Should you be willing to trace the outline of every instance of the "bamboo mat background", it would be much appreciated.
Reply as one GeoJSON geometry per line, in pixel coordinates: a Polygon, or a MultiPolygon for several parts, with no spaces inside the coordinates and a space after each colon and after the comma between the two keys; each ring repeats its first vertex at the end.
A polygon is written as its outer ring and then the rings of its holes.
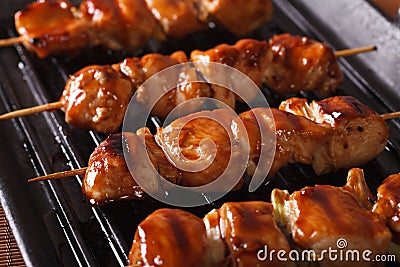
{"type": "Polygon", "coordinates": [[[17,244],[13,235],[10,227],[8,223],[1,205],[0,206],[0,267],[19,267],[26,266],[17,244]]]}

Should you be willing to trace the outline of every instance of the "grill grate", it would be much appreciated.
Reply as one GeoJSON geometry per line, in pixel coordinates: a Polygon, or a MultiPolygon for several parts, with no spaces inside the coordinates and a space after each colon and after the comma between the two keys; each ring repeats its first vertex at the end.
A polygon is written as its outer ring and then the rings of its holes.
{"type": "MultiPolygon", "coordinates": [[[[106,137],[102,134],[84,131],[67,125],[63,119],[64,114],[59,110],[52,113],[43,113],[0,123],[1,144],[0,161],[2,165],[0,172],[0,196],[1,204],[13,212],[7,216],[27,265],[70,266],[122,266],[127,264],[127,256],[136,226],[141,221],[150,213],[164,205],[150,199],[142,202],[116,203],[100,208],[90,208],[82,197],[80,180],[78,177],[59,181],[48,181],[31,184],[25,182],[29,178],[57,171],[86,166],[90,154],[98,143],[106,137]]],[[[0,113],[35,105],[57,101],[69,75],[89,64],[108,64],[118,62],[132,54],[101,51],[97,49],[86,51],[80,58],[72,59],[55,58],[39,59],[26,52],[24,47],[18,46],[0,49],[0,113]]],[[[186,209],[200,216],[227,201],[260,200],[269,200],[270,192],[274,187],[297,190],[306,185],[323,184],[341,185],[345,183],[346,170],[317,177],[310,167],[299,164],[294,164],[282,168],[277,175],[254,193],[249,193],[244,190],[227,194],[224,198],[204,207],[186,209]]],[[[287,32],[306,35],[336,45],[337,36],[332,37],[332,32],[323,32],[324,26],[315,27],[316,19],[309,15],[306,7],[302,5],[302,1],[277,1],[275,3],[275,14],[272,22],[258,30],[252,37],[259,39],[266,39],[277,33],[287,32]]],[[[379,88],[371,86],[370,79],[377,80],[378,73],[371,73],[367,76],[358,70],[364,70],[365,64],[361,61],[340,58],[341,66],[346,76],[343,84],[336,94],[356,96],[361,101],[381,113],[389,112],[400,108],[390,104],[394,89],[376,93],[379,88]]],[[[392,120],[389,124],[391,131],[391,138],[384,153],[368,165],[363,166],[369,186],[375,191],[380,182],[389,174],[400,171],[400,124],[392,120]]],[[[206,49],[223,42],[233,43],[236,39],[231,35],[219,29],[215,29],[210,32],[196,34],[183,40],[172,40],[165,44],[151,43],[139,54],[150,52],[170,53],[179,49],[189,52],[193,49],[206,49]]],[[[15,36],[10,12],[0,27],[0,37],[15,36]]],[[[267,88],[262,88],[271,106],[276,107],[283,99],[270,92],[267,88]]],[[[311,92],[292,95],[314,99],[322,99],[319,94],[311,92]]]]}

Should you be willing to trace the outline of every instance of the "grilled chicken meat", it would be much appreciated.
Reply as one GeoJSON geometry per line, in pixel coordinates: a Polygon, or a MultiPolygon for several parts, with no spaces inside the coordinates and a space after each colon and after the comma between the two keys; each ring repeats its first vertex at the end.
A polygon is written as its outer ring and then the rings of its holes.
{"type": "Polygon", "coordinates": [[[85,129],[89,129],[101,132],[112,133],[118,131],[123,120],[125,113],[127,107],[133,94],[132,84],[129,79],[109,66],[100,66],[95,65],[84,68],[70,77],[66,85],[60,100],[62,102],[65,113],[65,121],[73,125],[85,129]]]}
{"type": "Polygon", "coordinates": [[[182,38],[190,34],[198,31],[203,29],[207,26],[197,18],[198,13],[194,1],[196,0],[145,0],[148,8],[161,26],[165,35],[170,37],[177,38],[182,38]]]}
{"type": "MultiPolygon", "coordinates": [[[[136,134],[124,133],[129,152],[128,163],[133,164],[138,170],[131,170],[135,177],[140,177],[140,180],[145,179],[150,186],[150,190],[157,192],[163,185],[158,179],[162,177],[171,183],[191,187],[202,186],[214,181],[226,170],[229,160],[234,168],[230,169],[236,175],[245,171],[252,176],[258,164],[268,164],[260,161],[261,151],[276,151],[273,155],[271,168],[262,175],[272,176],[283,166],[289,163],[311,164],[318,175],[322,169],[318,166],[324,166],[328,163],[336,162],[333,169],[348,167],[351,161],[355,166],[365,164],[365,157],[361,157],[357,150],[349,150],[345,155],[339,154],[348,161],[336,159],[329,149],[333,142],[340,142],[335,132],[335,128],[327,127],[302,116],[298,116],[278,109],[257,108],[241,114],[237,117],[232,116],[232,111],[226,110],[202,111],[177,119],[164,128],[159,128],[154,137],[147,128],[140,129],[136,134]],[[151,163],[142,166],[139,159],[150,157],[151,163]],[[261,134],[267,137],[267,141],[261,138],[261,134]],[[273,141],[269,137],[276,138],[276,145],[273,141]]],[[[110,151],[100,147],[108,147],[110,142],[106,141],[95,150],[89,162],[89,168],[103,168],[102,160],[107,157],[107,152],[97,158],[98,151],[110,151]]],[[[90,181],[97,181],[101,185],[105,172],[110,178],[114,175],[106,170],[101,172],[97,170],[90,173],[90,181]],[[96,179],[97,173],[102,174],[96,179]]],[[[94,200],[95,203],[107,202],[107,199],[119,199],[121,195],[108,193],[106,196],[99,194],[99,198],[94,200]]],[[[355,147],[363,145],[369,137],[365,135],[352,143],[355,147]]],[[[360,199],[372,199],[364,194],[366,184],[356,192],[360,199]]],[[[91,192],[94,187],[86,186],[86,193],[89,199],[94,199],[91,192]]],[[[370,149],[376,156],[381,152],[371,145],[370,149]]],[[[244,179],[240,179],[233,189],[239,189],[244,179]]],[[[122,169],[127,169],[125,161],[120,160],[117,164],[123,164],[122,169]]],[[[368,202],[359,203],[368,209],[368,202]]],[[[216,187],[216,191],[226,190],[226,188],[216,187]]],[[[224,179],[234,179],[229,175],[225,175],[224,179]]],[[[359,180],[356,176],[352,175],[352,179],[359,180]]],[[[119,182],[115,184],[120,191],[119,182]]],[[[126,179],[133,179],[126,174],[126,179]]],[[[108,180],[105,184],[112,184],[108,180]]]]}
{"type": "Polygon", "coordinates": [[[342,168],[348,168],[365,164],[373,159],[384,150],[387,141],[389,137],[389,129],[384,120],[375,111],[361,103],[356,98],[349,96],[338,96],[325,99],[318,102],[314,101],[308,104],[306,99],[292,98],[282,102],[279,108],[283,110],[299,116],[303,116],[315,122],[324,127],[333,129],[334,134],[325,151],[323,150],[318,154],[313,167],[316,172],[321,174],[342,168]],[[349,158],[348,154],[355,155],[349,158]]]}
{"type": "Polygon", "coordinates": [[[207,76],[207,62],[214,62],[221,63],[235,68],[243,72],[259,86],[264,82],[270,89],[281,95],[302,91],[317,90],[325,95],[334,92],[336,88],[340,86],[342,82],[342,73],[331,48],[328,48],[325,44],[300,36],[294,36],[287,34],[281,34],[271,38],[268,43],[264,41],[256,41],[249,39],[242,40],[233,45],[222,44],[206,51],[193,50],[190,60],[204,62],[203,64],[197,63],[196,66],[207,76]]]}
{"type": "Polygon", "coordinates": [[[212,77],[213,73],[208,64],[210,62],[212,62],[224,64],[234,68],[242,72],[250,78],[257,86],[261,86],[264,79],[264,71],[268,68],[272,58],[272,54],[268,49],[267,41],[259,41],[251,39],[242,39],[233,45],[223,44],[217,46],[206,51],[194,50],[191,54],[191,59],[199,70],[207,77],[212,77]]]}
{"type": "MultiPolygon", "coordinates": [[[[204,216],[202,225],[199,218],[185,211],[174,209],[161,209],[149,215],[137,228],[129,257],[131,266],[141,267],[150,266],[180,266],[187,261],[182,252],[187,253],[189,262],[196,260],[204,266],[234,267],[255,266],[296,266],[296,261],[309,265],[324,266],[380,266],[383,262],[375,261],[375,256],[386,254],[392,235],[382,219],[371,211],[371,192],[367,186],[362,169],[353,168],[349,171],[346,184],[341,188],[328,185],[318,185],[301,189],[290,194],[285,190],[273,189],[271,203],[255,201],[249,202],[226,202],[218,209],[214,209],[204,216]],[[175,248],[171,259],[170,244],[175,248]]],[[[386,181],[392,181],[400,176],[394,175],[386,181]]]]}
{"type": "Polygon", "coordinates": [[[162,70],[177,64],[188,62],[187,57],[183,51],[178,51],[170,55],[163,55],[155,53],[148,54],[140,58],[136,57],[126,59],[119,63],[112,65],[113,68],[121,72],[129,78],[136,89],[147,80],[152,76],[162,70]]]}
{"type": "Polygon", "coordinates": [[[205,267],[210,266],[231,267],[248,266],[295,266],[295,263],[280,262],[276,259],[272,261],[260,261],[257,257],[257,253],[267,245],[269,249],[284,250],[289,253],[290,247],[284,235],[277,226],[274,219],[272,204],[264,202],[244,202],[240,203],[226,203],[219,209],[215,209],[205,216],[203,221],[190,213],[176,209],[159,209],[148,216],[137,228],[129,255],[130,266],[140,267],[151,266],[200,266],[205,267]],[[175,248],[171,254],[170,247],[175,248]]]}
{"type": "Polygon", "coordinates": [[[204,267],[210,266],[208,263],[208,250],[205,227],[201,219],[190,213],[176,209],[159,209],[147,217],[144,221],[140,223],[135,234],[133,244],[129,254],[129,259],[131,266],[139,267],[150,266],[179,267],[183,266],[204,267]]]}
{"type": "MultiPolygon", "coordinates": [[[[364,178],[359,169],[354,169],[349,173],[349,177],[355,174],[359,181],[354,179],[344,187],[336,187],[328,185],[317,185],[313,187],[306,187],[289,195],[288,191],[276,189],[272,192],[272,200],[276,217],[280,225],[284,226],[295,243],[301,249],[311,249],[315,251],[318,260],[323,259],[323,266],[374,266],[378,266],[377,262],[372,261],[375,255],[386,253],[391,239],[391,233],[384,223],[369,210],[364,208],[360,203],[365,203],[365,200],[360,200],[354,192],[353,188],[358,187],[358,183],[365,184],[364,178]],[[366,250],[372,251],[370,262],[366,261],[359,254],[359,261],[355,260],[332,260],[327,254],[328,248],[343,251],[343,255],[348,255],[348,251],[355,250],[362,252],[366,250]]],[[[370,195],[368,192],[363,195],[370,195]]],[[[334,255],[338,256],[339,252],[334,255]]]]}
{"type": "MultiPolygon", "coordinates": [[[[193,65],[180,63],[190,63],[187,57],[181,50],[170,55],[148,54],[141,58],[133,57],[111,66],[89,66],[80,70],[71,76],[64,89],[63,95],[60,100],[66,113],[66,121],[81,128],[94,130],[106,133],[113,133],[118,130],[131,96],[136,92],[135,100],[148,109],[152,114],[164,118],[179,105],[191,99],[203,97],[216,99],[234,109],[236,105],[236,100],[250,102],[257,98],[261,92],[247,87],[249,82],[243,81],[243,77],[226,77],[227,74],[216,70],[210,62],[221,63],[235,68],[246,75],[255,83],[260,86],[265,78],[266,69],[271,67],[271,53],[268,49],[268,44],[264,41],[246,39],[238,42],[234,45],[221,45],[207,51],[192,51],[191,58],[193,65]],[[161,83],[153,84],[143,85],[150,77],[172,66],[177,66],[168,74],[176,78],[176,84],[171,84],[169,89],[161,83]],[[219,85],[226,82],[230,83],[229,88],[219,85]],[[242,100],[240,96],[247,96],[242,100]]],[[[182,116],[197,111],[201,102],[192,101],[190,105],[185,106],[175,115],[182,116]]],[[[386,135],[382,134],[383,140],[386,135]]]]}
{"type": "Polygon", "coordinates": [[[151,114],[164,118],[177,106],[189,99],[200,97],[210,97],[211,93],[208,85],[204,83],[191,83],[190,80],[197,80],[197,74],[193,68],[184,67],[176,69],[177,84],[175,88],[169,91],[162,86],[139,87],[152,76],[163,70],[175,65],[189,61],[183,51],[179,51],[167,56],[155,53],[146,55],[141,58],[136,57],[125,59],[123,62],[113,65],[113,68],[121,72],[131,79],[133,86],[137,92],[137,98],[139,102],[152,109],[151,114]],[[153,103],[156,103],[153,107],[153,103]]]}
{"type": "Polygon", "coordinates": [[[101,205],[112,201],[138,199],[143,199],[146,195],[142,188],[138,185],[130,173],[125,160],[122,144],[123,139],[134,139],[138,137],[131,133],[121,133],[111,135],[97,147],[91,155],[88,164],[88,168],[82,182],[83,193],[92,205],[101,205]]]}
{"type": "MultiPolygon", "coordinates": [[[[239,168],[243,162],[243,154],[245,149],[241,144],[247,144],[246,135],[246,129],[238,123],[238,118],[232,118],[231,113],[226,110],[216,110],[212,111],[203,111],[196,113],[177,119],[164,128],[158,128],[156,136],[156,141],[170,160],[174,162],[177,167],[182,169],[180,172],[182,176],[181,185],[190,187],[206,185],[222,175],[227,168],[229,162],[232,162],[233,174],[225,174],[224,179],[229,179],[240,173],[245,172],[239,168]]],[[[236,187],[236,190],[242,186],[243,181],[241,180],[236,187]]]]}
{"type": "Polygon", "coordinates": [[[315,89],[324,95],[332,93],[342,83],[343,75],[337,61],[331,48],[323,43],[317,42],[306,37],[294,36],[287,34],[283,34],[272,37],[269,41],[269,50],[273,52],[273,57],[265,73],[265,82],[271,89],[282,95],[295,92],[302,90],[306,91],[315,89]]]}
{"type": "Polygon", "coordinates": [[[207,27],[209,20],[214,20],[235,34],[242,35],[248,34],[269,20],[272,14],[272,5],[269,0],[256,1],[232,0],[215,1],[201,0],[83,0],[79,7],[74,7],[66,0],[54,0],[33,3],[15,14],[15,25],[19,34],[24,37],[23,43],[30,50],[36,52],[39,57],[45,57],[49,55],[77,55],[84,47],[100,45],[106,48],[121,50],[135,51],[143,47],[150,38],[165,39],[165,35],[175,38],[180,38],[207,27]]]}
{"type": "Polygon", "coordinates": [[[107,48],[118,50],[123,50],[134,51],[144,46],[157,29],[157,22],[148,9],[144,0],[84,0],[79,7],[79,14],[81,19],[87,26],[89,36],[90,34],[91,45],[101,45],[107,48]]]}
{"type": "Polygon", "coordinates": [[[240,114],[240,117],[244,123],[249,137],[250,149],[248,172],[252,175],[257,165],[262,147],[261,135],[271,131],[275,131],[276,139],[276,148],[272,165],[268,175],[273,176],[280,168],[288,163],[293,163],[297,162],[305,164],[314,164],[314,157],[323,146],[329,141],[332,136],[333,132],[329,129],[322,127],[308,119],[275,109],[257,108],[240,114]],[[273,117],[271,119],[271,111],[273,117]]]}
{"type": "Polygon", "coordinates": [[[256,266],[260,267],[265,266],[296,266],[294,262],[290,262],[278,261],[277,257],[263,261],[258,258],[260,250],[264,251],[266,245],[269,251],[273,250],[277,251],[282,250],[289,254],[290,246],[284,235],[278,227],[273,214],[273,207],[271,203],[253,201],[255,202],[241,202],[235,203],[231,202],[223,204],[221,208],[213,210],[205,216],[203,220],[205,224],[209,243],[212,248],[212,257],[213,266],[228,266],[235,267],[256,266]]]}
{"type": "MultiPolygon", "coordinates": [[[[180,51],[166,56],[159,54],[149,54],[141,58],[129,58],[120,63],[110,66],[106,65],[102,66],[94,65],[84,68],[72,75],[67,82],[60,100],[63,104],[66,122],[78,127],[106,133],[114,133],[119,130],[132,95],[136,92],[136,100],[144,106],[150,108],[152,114],[164,118],[176,107],[187,100],[200,97],[210,97],[223,102],[229,106],[235,109],[235,95],[227,89],[220,87],[212,87],[204,82],[190,82],[192,81],[201,80],[194,68],[189,66],[184,66],[176,70],[177,83],[175,87],[168,91],[163,86],[148,87],[141,86],[146,80],[158,72],[167,68],[187,61],[185,54],[180,51]]],[[[182,116],[195,111],[199,108],[200,102],[187,106],[175,115],[182,116]]]]}
{"type": "Polygon", "coordinates": [[[51,55],[66,55],[67,52],[71,56],[77,54],[91,42],[87,29],[87,25],[75,15],[74,10],[70,3],[66,1],[57,1],[35,2],[15,14],[15,25],[19,34],[24,37],[23,43],[26,48],[34,52],[41,58],[51,55]]]}
{"type": "Polygon", "coordinates": [[[126,132],[111,135],[96,148],[90,157],[87,170],[83,180],[83,193],[92,205],[102,205],[114,201],[135,199],[140,200],[146,197],[146,193],[137,183],[137,176],[146,183],[146,188],[148,193],[156,193],[161,190],[159,180],[160,176],[174,184],[180,184],[181,176],[178,169],[170,163],[161,149],[156,143],[154,137],[147,128],[138,129],[137,134],[126,132]],[[134,178],[130,173],[135,173],[134,178]],[[149,157],[150,163],[146,158],[149,157]],[[127,161],[130,167],[127,166],[127,161]]]}
{"type": "Polygon", "coordinates": [[[394,236],[395,242],[400,243],[400,186],[400,174],[393,174],[386,178],[378,188],[377,193],[377,200],[373,207],[372,211],[385,221],[390,229],[391,229],[394,236]]]}
{"type": "Polygon", "coordinates": [[[261,25],[266,23],[272,18],[273,8],[271,1],[267,0],[213,0],[194,0],[199,8],[199,16],[200,20],[205,21],[210,20],[215,21],[231,32],[239,36],[244,36],[256,29],[261,25]]]}

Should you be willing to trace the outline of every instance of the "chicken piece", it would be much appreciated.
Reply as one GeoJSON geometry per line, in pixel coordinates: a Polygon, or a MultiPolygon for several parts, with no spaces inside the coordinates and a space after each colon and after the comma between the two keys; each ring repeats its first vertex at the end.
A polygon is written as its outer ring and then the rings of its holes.
{"type": "Polygon", "coordinates": [[[125,75],[130,78],[136,89],[148,79],[155,74],[171,66],[179,64],[188,62],[187,57],[183,51],[177,51],[170,55],[163,55],[155,53],[146,54],[146,55],[140,58],[136,57],[126,59],[120,63],[112,65],[114,69],[121,72],[125,75]]]}
{"type": "Polygon", "coordinates": [[[206,240],[207,244],[210,248],[208,258],[209,256],[209,262],[216,266],[225,267],[230,266],[232,259],[229,253],[230,253],[224,240],[221,234],[219,209],[214,209],[208,213],[204,216],[203,221],[205,225],[207,236],[206,240]]]}
{"type": "Polygon", "coordinates": [[[179,184],[181,179],[181,175],[176,167],[169,162],[161,148],[156,143],[154,137],[150,132],[148,128],[143,128],[138,130],[136,134],[127,132],[111,135],[97,147],[90,157],[88,165],[89,166],[83,181],[83,191],[89,201],[93,205],[102,205],[112,201],[137,199],[141,200],[146,196],[145,192],[153,196],[161,191],[160,188],[162,184],[159,179],[165,179],[174,184],[179,184]]]}
{"type": "Polygon", "coordinates": [[[334,130],[334,134],[325,151],[321,150],[313,167],[317,174],[327,173],[342,168],[347,168],[364,165],[378,156],[384,149],[390,134],[388,126],[382,118],[373,110],[363,104],[353,97],[349,96],[335,96],[318,102],[314,101],[308,104],[306,99],[292,98],[282,102],[279,108],[296,115],[303,116],[323,126],[334,130]]]}
{"type": "Polygon", "coordinates": [[[24,37],[23,42],[24,46],[29,50],[33,51],[41,58],[51,55],[66,55],[73,56],[77,54],[90,43],[86,22],[78,18],[77,13],[68,1],[58,0],[53,1],[39,2],[32,3],[22,10],[15,13],[15,26],[19,34],[24,37]]]}
{"type": "Polygon", "coordinates": [[[103,66],[93,65],[82,69],[70,77],[66,85],[60,100],[62,102],[65,113],[65,121],[80,128],[93,130],[105,133],[113,133],[118,131],[123,120],[127,106],[133,93],[132,85],[129,79],[109,66],[103,66]]]}
{"type": "Polygon", "coordinates": [[[176,38],[182,38],[189,34],[190,34],[205,28],[205,24],[201,23],[197,18],[197,11],[193,0],[145,0],[147,4],[148,8],[161,26],[166,36],[176,38]]]}
{"type": "Polygon", "coordinates": [[[207,264],[208,249],[206,239],[206,232],[205,227],[201,219],[188,212],[176,209],[168,209],[164,208],[156,211],[149,215],[144,221],[139,224],[135,234],[133,244],[129,254],[129,258],[130,264],[136,267],[164,266],[165,267],[184,267],[188,266],[197,267],[204,267],[211,266],[207,264]]]}
{"type": "Polygon", "coordinates": [[[144,0],[84,0],[80,6],[80,10],[82,18],[86,23],[90,30],[90,37],[93,45],[101,45],[110,49],[134,51],[143,47],[149,39],[157,30],[158,25],[154,17],[148,9],[144,0]]]}
{"type": "Polygon", "coordinates": [[[269,21],[272,17],[273,11],[273,7],[270,0],[195,0],[196,3],[199,9],[199,17],[201,21],[209,21],[207,20],[215,21],[229,31],[239,36],[247,35],[269,21]]]}
{"type": "Polygon", "coordinates": [[[306,37],[298,36],[294,36],[287,34],[283,34],[275,36],[269,40],[269,49],[273,52],[273,57],[265,73],[265,81],[269,88],[281,95],[302,91],[316,90],[325,95],[334,92],[337,87],[341,85],[343,77],[341,70],[331,48],[323,43],[317,42],[306,37]]]}
{"type": "Polygon", "coordinates": [[[241,39],[235,45],[222,44],[206,51],[194,50],[191,54],[191,59],[198,68],[208,79],[212,78],[216,75],[207,63],[212,62],[224,64],[234,68],[240,71],[249,77],[257,86],[261,86],[264,78],[264,73],[272,58],[272,53],[268,50],[268,45],[266,41],[259,41],[252,39],[241,39]]]}
{"type": "Polygon", "coordinates": [[[385,221],[390,229],[391,229],[394,236],[394,241],[400,244],[400,187],[400,174],[393,174],[386,178],[378,188],[377,191],[377,200],[373,207],[372,211],[380,217],[385,221]]]}
{"type": "Polygon", "coordinates": [[[140,129],[136,132],[137,135],[144,138],[147,152],[154,168],[159,174],[161,177],[174,184],[179,184],[182,178],[180,173],[178,169],[170,163],[163,151],[158,145],[155,140],[155,136],[152,135],[149,129],[145,127],[140,129]]]}
{"type": "Polygon", "coordinates": [[[260,267],[265,266],[296,266],[294,262],[289,262],[279,261],[275,256],[272,260],[267,255],[266,260],[262,260],[267,252],[265,248],[269,251],[284,251],[288,254],[290,250],[290,246],[284,235],[278,227],[275,221],[273,213],[273,207],[271,203],[253,201],[255,202],[224,203],[220,209],[212,211],[204,217],[208,239],[213,241],[211,244],[218,244],[213,252],[213,258],[215,266],[226,266],[237,267],[256,266],[260,267]],[[222,247],[222,244],[226,244],[226,248],[222,247]],[[216,252],[219,253],[218,257],[216,252]]]}
{"type": "MultiPolygon", "coordinates": [[[[353,180],[352,184],[344,187],[336,187],[328,185],[317,185],[313,187],[306,187],[289,195],[286,190],[274,189],[271,196],[275,214],[280,224],[285,227],[295,243],[302,249],[313,250],[315,254],[309,253],[311,260],[322,261],[323,266],[366,266],[378,266],[373,260],[375,255],[387,253],[391,238],[391,233],[382,221],[369,210],[359,204],[364,201],[359,199],[352,189],[357,183],[353,180]],[[361,253],[366,250],[370,250],[371,254],[367,255],[372,261],[363,260],[361,253]],[[332,255],[337,257],[335,261],[328,253],[329,249],[337,251],[332,255]],[[342,261],[338,257],[342,250],[342,261]],[[358,255],[351,252],[358,251],[358,255]]],[[[348,180],[353,173],[357,175],[356,179],[365,179],[358,173],[362,170],[354,170],[349,175],[348,180]]],[[[365,195],[371,194],[367,192],[365,195]]]]}
{"type": "MultiPolygon", "coordinates": [[[[123,142],[123,139],[133,139],[138,137],[132,133],[119,133],[117,134],[112,134],[96,148],[90,157],[87,170],[82,183],[83,192],[91,205],[102,205],[114,201],[138,199],[142,199],[146,197],[145,193],[132,176],[126,164],[122,146],[123,142]]],[[[139,174],[145,174],[145,170],[139,174]]]]}
{"type": "Polygon", "coordinates": [[[318,151],[323,148],[325,144],[329,141],[332,136],[332,130],[321,126],[300,116],[296,116],[287,112],[275,109],[257,108],[240,114],[246,128],[250,141],[250,153],[248,173],[252,175],[258,163],[262,146],[269,146],[268,142],[261,143],[261,133],[265,136],[271,136],[271,131],[276,132],[276,148],[271,168],[269,172],[269,176],[274,175],[280,168],[288,163],[292,163],[296,162],[304,164],[313,164],[316,159],[314,155],[319,153],[318,151]]]}
{"type": "Polygon", "coordinates": [[[211,62],[224,64],[234,68],[239,71],[248,76],[257,86],[261,86],[264,73],[272,56],[265,41],[259,41],[251,39],[243,39],[232,45],[222,44],[206,51],[194,50],[191,54],[191,59],[202,74],[206,77],[208,81],[212,81],[211,88],[211,97],[221,101],[232,107],[235,105],[235,99],[242,101],[239,95],[246,96],[245,102],[250,102],[259,95],[259,90],[252,90],[247,84],[243,84],[242,77],[231,77],[236,73],[220,72],[219,66],[215,66],[209,63],[211,62]],[[217,84],[223,84],[229,87],[225,88],[217,84]]]}
{"type": "MultiPolygon", "coordinates": [[[[173,77],[168,76],[166,79],[153,79],[153,83],[145,83],[152,76],[172,66],[187,62],[188,60],[184,52],[178,51],[168,56],[157,54],[148,54],[141,58],[129,58],[118,64],[114,64],[113,68],[120,71],[130,78],[136,89],[138,89],[137,94],[137,101],[152,109],[151,114],[164,118],[176,107],[187,100],[200,97],[210,97],[211,95],[209,84],[204,83],[190,82],[200,80],[197,76],[196,70],[188,65],[177,67],[171,71],[173,77]],[[165,85],[163,82],[172,80],[176,78],[176,83],[165,85]],[[140,86],[144,83],[148,86],[140,86]],[[153,85],[155,81],[158,85],[153,85]]],[[[199,102],[195,106],[185,106],[185,110],[181,109],[176,115],[182,116],[195,111],[199,106],[199,102]]]]}
{"type": "MultiPolygon", "coordinates": [[[[237,116],[233,119],[231,111],[225,110],[216,110],[212,111],[203,111],[180,118],[174,121],[169,125],[164,128],[158,128],[156,136],[156,140],[170,161],[180,170],[182,177],[180,185],[191,187],[205,185],[214,181],[222,175],[230,164],[230,168],[221,179],[235,179],[239,174],[242,178],[244,171],[243,160],[246,153],[245,146],[247,143],[245,130],[239,122],[237,116]]],[[[243,179],[241,178],[239,182],[234,189],[240,188],[243,183],[243,179]]],[[[224,180],[227,184],[231,184],[229,180],[224,180]]]]}

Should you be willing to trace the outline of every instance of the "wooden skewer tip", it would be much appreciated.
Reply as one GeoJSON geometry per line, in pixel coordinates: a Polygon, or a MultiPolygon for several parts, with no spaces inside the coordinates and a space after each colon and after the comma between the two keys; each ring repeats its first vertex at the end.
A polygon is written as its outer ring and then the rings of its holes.
{"type": "Polygon", "coordinates": [[[397,112],[382,114],[381,116],[383,120],[388,120],[393,119],[400,118],[400,111],[397,111],[397,112]]]}
{"type": "Polygon", "coordinates": [[[59,109],[63,106],[63,103],[60,101],[56,102],[55,102],[33,107],[23,109],[14,111],[0,115],[0,120],[9,119],[24,116],[33,114],[45,111],[49,111],[59,109]]]}
{"type": "Polygon", "coordinates": [[[0,39],[0,47],[10,46],[13,45],[22,43],[24,39],[24,36],[20,36],[16,37],[12,37],[4,39],[0,39]]]}
{"type": "Polygon", "coordinates": [[[28,180],[28,182],[33,182],[47,180],[53,180],[58,179],[75,176],[78,175],[84,175],[86,172],[88,168],[89,167],[85,167],[83,168],[59,172],[33,178],[28,180]]]}
{"type": "Polygon", "coordinates": [[[377,46],[366,46],[364,47],[360,47],[348,49],[340,50],[334,52],[335,57],[343,57],[350,56],[362,53],[364,53],[378,50],[377,46]]]}

